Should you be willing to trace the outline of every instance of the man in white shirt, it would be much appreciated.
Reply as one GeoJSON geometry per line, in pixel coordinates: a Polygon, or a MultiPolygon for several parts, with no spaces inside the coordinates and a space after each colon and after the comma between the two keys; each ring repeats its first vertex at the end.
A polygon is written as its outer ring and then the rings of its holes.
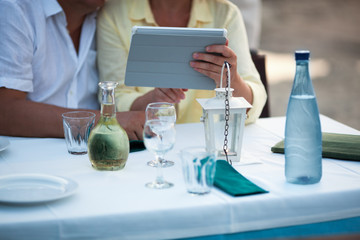
{"type": "MultiPolygon", "coordinates": [[[[0,0],[0,135],[39,137],[63,137],[63,132],[61,114],[74,109],[90,110],[100,117],[97,95],[98,87],[98,75],[96,65],[95,34],[97,9],[103,6],[105,0],[0,0]]],[[[143,112],[117,113],[117,118],[128,134],[130,139],[141,139],[144,116],[143,112]]]]}

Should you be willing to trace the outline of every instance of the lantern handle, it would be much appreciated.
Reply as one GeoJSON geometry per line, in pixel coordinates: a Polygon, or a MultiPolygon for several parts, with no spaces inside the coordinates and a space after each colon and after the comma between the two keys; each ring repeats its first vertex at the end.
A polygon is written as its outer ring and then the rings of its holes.
{"type": "Polygon", "coordinates": [[[231,77],[230,76],[230,72],[231,64],[226,61],[225,60],[223,66],[222,64],[221,75],[220,84],[220,88],[222,88],[223,76],[223,74],[225,66],[226,66],[228,71],[227,75],[228,89],[229,91],[230,89],[230,81],[231,77]]]}
{"type": "Polygon", "coordinates": [[[230,71],[231,65],[226,61],[224,61],[221,72],[221,79],[220,88],[222,88],[222,84],[223,72],[225,65],[227,68],[227,89],[225,89],[225,123],[224,138],[224,142],[223,149],[226,159],[226,161],[232,165],[232,161],[228,158],[228,152],[227,154],[228,148],[228,137],[229,129],[230,109],[229,101],[230,83],[230,71]]]}

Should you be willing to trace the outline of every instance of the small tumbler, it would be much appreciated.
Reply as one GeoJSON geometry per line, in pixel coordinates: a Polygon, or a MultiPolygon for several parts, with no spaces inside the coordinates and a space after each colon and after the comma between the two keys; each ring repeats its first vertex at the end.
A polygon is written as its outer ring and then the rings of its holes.
{"type": "Polygon", "coordinates": [[[91,112],[81,111],[72,111],[74,112],[69,112],[62,114],[63,123],[65,139],[67,147],[69,153],[77,155],[86,154],[87,152],[87,144],[89,135],[91,130],[94,125],[95,119],[95,114],[91,112]]]}
{"type": "Polygon", "coordinates": [[[210,153],[206,151],[204,147],[189,147],[181,151],[182,166],[185,183],[188,192],[192,194],[201,195],[205,194],[210,192],[213,185],[215,173],[216,159],[215,153],[210,153]]]}

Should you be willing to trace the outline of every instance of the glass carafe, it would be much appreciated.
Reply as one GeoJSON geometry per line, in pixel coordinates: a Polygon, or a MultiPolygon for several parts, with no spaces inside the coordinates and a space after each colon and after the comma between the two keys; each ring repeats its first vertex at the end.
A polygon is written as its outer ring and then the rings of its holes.
{"type": "Polygon", "coordinates": [[[98,170],[119,170],[124,168],[129,154],[129,140],[126,132],[119,124],[116,118],[116,111],[114,94],[114,90],[117,85],[117,82],[100,82],[99,85],[102,91],[101,108],[101,115],[99,121],[90,134],[88,144],[88,155],[93,167],[98,170]]]}

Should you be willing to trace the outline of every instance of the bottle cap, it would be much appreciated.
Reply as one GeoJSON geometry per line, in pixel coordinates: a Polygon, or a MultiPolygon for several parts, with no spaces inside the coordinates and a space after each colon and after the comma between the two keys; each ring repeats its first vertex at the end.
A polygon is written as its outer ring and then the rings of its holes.
{"type": "Polygon", "coordinates": [[[298,50],[296,51],[295,52],[295,60],[309,60],[310,55],[310,51],[306,50],[298,50]]]}

